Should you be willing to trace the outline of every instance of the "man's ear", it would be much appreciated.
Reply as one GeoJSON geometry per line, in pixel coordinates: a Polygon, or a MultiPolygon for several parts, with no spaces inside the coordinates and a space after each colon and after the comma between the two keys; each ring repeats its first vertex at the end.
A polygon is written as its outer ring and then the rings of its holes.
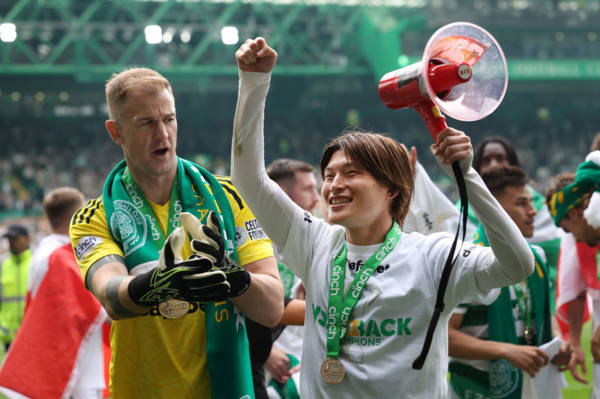
{"type": "Polygon", "coordinates": [[[398,196],[400,191],[396,189],[396,190],[389,188],[386,194],[387,198],[389,199],[393,199],[397,196],[398,196]]]}
{"type": "Polygon", "coordinates": [[[570,219],[575,219],[575,220],[584,218],[583,217],[583,214],[584,210],[582,206],[578,206],[576,207],[571,209],[567,212],[566,217],[568,217],[570,219]]]}
{"type": "Polygon", "coordinates": [[[111,138],[117,145],[121,145],[121,140],[122,142],[121,136],[119,131],[119,127],[117,122],[113,120],[106,120],[105,125],[106,128],[111,138]]]}

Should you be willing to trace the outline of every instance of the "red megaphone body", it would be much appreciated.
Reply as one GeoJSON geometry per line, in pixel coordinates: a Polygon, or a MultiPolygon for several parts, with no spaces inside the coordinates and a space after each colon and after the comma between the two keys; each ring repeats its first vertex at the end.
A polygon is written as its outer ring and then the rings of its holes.
{"type": "Polygon", "coordinates": [[[443,112],[457,119],[467,121],[479,120],[493,112],[499,105],[505,95],[508,79],[506,63],[502,50],[494,38],[481,27],[467,22],[459,22],[446,25],[436,31],[427,44],[421,61],[397,70],[384,74],[379,83],[379,95],[385,105],[393,109],[412,107],[421,115],[436,142],[438,133],[447,127],[443,112]]]}
{"type": "MultiPolygon", "coordinates": [[[[423,75],[421,71],[422,63],[420,62],[385,74],[379,82],[379,96],[387,107],[394,109],[399,109],[407,107],[411,107],[418,111],[425,122],[433,138],[437,141],[437,136],[447,125],[443,114],[430,98],[426,90],[423,75]]],[[[429,61],[427,74],[430,84],[437,97],[441,99],[445,98],[454,86],[469,81],[472,75],[471,67],[465,63],[445,63],[439,60],[433,59],[429,61]]]]}

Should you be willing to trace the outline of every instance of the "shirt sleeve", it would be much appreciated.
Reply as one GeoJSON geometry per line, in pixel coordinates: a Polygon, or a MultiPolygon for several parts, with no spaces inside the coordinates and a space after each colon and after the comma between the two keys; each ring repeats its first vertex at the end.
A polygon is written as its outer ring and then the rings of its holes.
{"type": "Polygon", "coordinates": [[[112,238],[106,218],[102,197],[91,200],[83,207],[78,210],[72,218],[69,233],[73,249],[82,275],[85,281],[87,271],[91,265],[103,257],[110,255],[117,255],[124,258],[124,254],[121,248],[112,238]]]}
{"type": "MultiPolygon", "coordinates": [[[[457,251],[454,255],[454,265],[448,283],[444,298],[445,308],[449,312],[461,304],[475,302],[485,304],[491,304],[497,297],[499,290],[491,287],[482,287],[478,280],[478,271],[484,264],[487,268],[495,259],[490,248],[467,242],[462,243],[458,242],[457,251]]],[[[430,282],[436,291],[439,286],[444,266],[454,237],[446,233],[435,233],[427,236],[428,243],[425,248],[427,263],[433,267],[430,282]]]]}
{"type": "Polygon", "coordinates": [[[466,304],[460,304],[453,309],[451,313],[454,314],[462,314],[462,315],[466,314],[466,313],[468,309],[468,305],[466,304]]]}
{"type": "Polygon", "coordinates": [[[217,177],[227,195],[234,215],[235,229],[235,239],[238,256],[238,262],[243,265],[269,257],[274,256],[271,240],[267,236],[259,223],[248,206],[233,185],[230,179],[225,177],[217,177]]]}
{"type": "Polygon", "coordinates": [[[300,231],[294,231],[294,235],[302,238],[295,241],[293,253],[298,255],[291,264],[286,258],[286,263],[295,274],[302,278],[306,274],[300,269],[306,265],[316,235],[310,233],[318,223],[311,223],[314,219],[287,196],[276,183],[269,178],[265,170],[263,125],[265,103],[270,81],[270,74],[239,71],[240,77],[238,98],[234,120],[231,161],[232,181],[256,216],[266,233],[278,248],[291,248],[287,244],[292,226],[300,231]],[[304,220],[309,218],[310,222],[304,220]]]}
{"type": "MultiPolygon", "coordinates": [[[[458,161],[464,177],[468,196],[468,200],[485,231],[490,247],[480,259],[476,267],[475,274],[477,285],[483,290],[510,285],[522,281],[532,273],[534,268],[534,262],[533,255],[527,243],[519,229],[502,207],[489,191],[480,176],[471,166],[471,157],[458,161]]],[[[454,178],[451,167],[447,165],[441,166],[454,178]]]]}

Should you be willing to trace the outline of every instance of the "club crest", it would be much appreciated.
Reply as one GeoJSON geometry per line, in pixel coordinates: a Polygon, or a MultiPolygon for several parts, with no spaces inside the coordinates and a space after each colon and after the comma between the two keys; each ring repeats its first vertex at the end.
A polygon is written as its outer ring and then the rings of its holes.
{"type": "Polygon", "coordinates": [[[519,381],[519,373],[518,369],[511,365],[507,359],[500,359],[490,363],[490,369],[489,371],[492,377],[490,380],[490,384],[491,398],[502,398],[513,392],[517,388],[519,381]]]}
{"type": "Polygon", "coordinates": [[[125,256],[129,255],[145,244],[147,237],[148,230],[144,215],[132,204],[127,201],[117,199],[114,203],[114,211],[111,217],[110,225],[113,236],[117,238],[122,244],[125,256]]]}

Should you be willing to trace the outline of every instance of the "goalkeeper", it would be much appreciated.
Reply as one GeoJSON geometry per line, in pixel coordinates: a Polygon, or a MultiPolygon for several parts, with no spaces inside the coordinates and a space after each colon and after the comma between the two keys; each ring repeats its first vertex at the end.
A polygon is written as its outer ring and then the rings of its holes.
{"type": "Polygon", "coordinates": [[[244,318],[242,314],[269,327],[277,324],[283,312],[283,292],[271,244],[252,214],[229,180],[215,177],[197,165],[176,156],[177,126],[174,98],[169,82],[157,72],[144,68],[135,68],[113,75],[105,87],[110,119],[105,123],[110,137],[122,150],[124,158],[107,177],[101,196],[90,201],[73,215],[70,231],[71,240],[87,288],[97,297],[114,321],[111,328],[111,345],[112,351],[110,385],[112,397],[199,398],[227,398],[254,397],[244,318]]]}

